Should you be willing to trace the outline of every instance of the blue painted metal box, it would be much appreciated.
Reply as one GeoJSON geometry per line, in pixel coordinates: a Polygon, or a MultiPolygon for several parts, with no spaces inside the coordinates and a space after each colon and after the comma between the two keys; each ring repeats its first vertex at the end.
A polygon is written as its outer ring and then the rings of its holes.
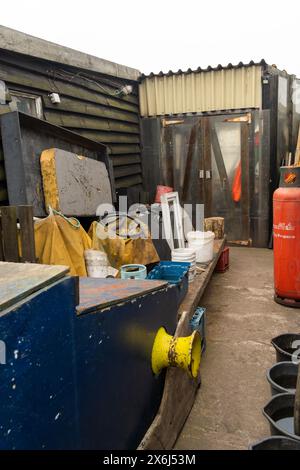
{"type": "Polygon", "coordinates": [[[165,326],[170,334],[175,334],[178,300],[175,294],[176,287],[160,281],[132,281],[89,279],[80,280],[80,304],[76,309],[78,295],[76,278],[66,277],[34,293],[0,313],[0,339],[7,345],[7,363],[0,366],[0,449],[135,449],[157,413],[162,396],[165,374],[155,377],[151,369],[151,350],[159,326],[165,326]]]}

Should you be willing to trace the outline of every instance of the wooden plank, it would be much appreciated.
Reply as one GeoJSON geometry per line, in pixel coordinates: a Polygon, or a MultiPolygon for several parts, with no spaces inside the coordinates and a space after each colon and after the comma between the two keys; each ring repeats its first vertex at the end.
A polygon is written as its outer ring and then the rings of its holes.
{"type": "Polygon", "coordinates": [[[115,178],[121,178],[130,175],[140,174],[142,173],[142,169],[140,164],[136,165],[131,165],[121,166],[114,169],[114,174],[115,178]]]}
{"type": "Polygon", "coordinates": [[[22,71],[22,73],[14,67],[9,66],[0,62],[0,79],[5,81],[9,87],[12,84],[26,87],[27,91],[31,90],[35,90],[35,94],[39,89],[47,93],[55,92],[65,96],[74,97],[93,103],[98,103],[103,105],[110,106],[135,113],[139,112],[138,105],[117,99],[117,98],[105,95],[97,92],[88,90],[82,87],[78,86],[55,79],[54,81],[46,77],[34,75],[30,72],[22,71]]]}
{"type": "Polygon", "coordinates": [[[127,134],[108,131],[106,132],[95,130],[84,129],[70,128],[66,128],[81,135],[89,139],[105,144],[109,143],[124,144],[140,144],[140,139],[139,135],[135,134],[127,134]]]}
{"type": "MultiPolygon", "coordinates": [[[[192,380],[183,370],[171,368],[167,371],[163,395],[159,410],[152,424],[139,445],[139,450],[171,450],[175,443],[193,405],[200,382],[200,375],[196,380],[192,380]]],[[[183,302],[180,307],[178,315],[179,319],[175,335],[177,337],[190,335],[191,333],[189,322],[195,310],[198,306],[207,285],[212,275],[220,255],[224,247],[225,239],[215,241],[214,246],[214,258],[203,274],[197,275],[193,283],[189,285],[189,290],[183,302]]]]}
{"type": "Polygon", "coordinates": [[[14,263],[0,262],[0,312],[22,300],[33,293],[51,284],[64,277],[69,272],[69,268],[65,266],[52,266],[37,264],[30,264],[14,263]]]}
{"type": "Polygon", "coordinates": [[[110,157],[114,167],[130,164],[139,163],[141,163],[141,156],[139,155],[126,155],[124,156],[112,156],[110,157]]]}
{"type": "Polygon", "coordinates": [[[19,261],[18,239],[17,222],[17,216],[16,207],[12,206],[2,206],[0,209],[2,229],[3,245],[4,257],[6,261],[15,262],[19,261]]]}
{"type": "Polygon", "coordinates": [[[110,152],[110,154],[114,155],[129,154],[140,153],[141,148],[137,145],[122,145],[112,144],[108,144],[107,146],[110,152]]]}
{"type": "Polygon", "coordinates": [[[46,120],[52,123],[52,124],[68,128],[74,128],[103,130],[117,132],[139,134],[139,126],[135,124],[119,122],[120,121],[110,121],[106,119],[95,118],[91,117],[87,117],[83,115],[74,115],[70,113],[61,112],[49,110],[45,110],[44,113],[46,120]]]}
{"type": "Polygon", "coordinates": [[[19,220],[20,228],[21,251],[22,257],[22,262],[26,262],[35,263],[36,261],[34,231],[33,210],[33,206],[17,206],[17,216],[19,220]]]}
{"type": "Polygon", "coordinates": [[[133,175],[135,176],[131,176],[122,178],[116,180],[116,185],[115,183],[116,189],[124,188],[127,188],[132,186],[140,184],[143,182],[142,177],[142,175],[133,175]]]}
{"type": "Polygon", "coordinates": [[[44,107],[47,108],[59,111],[66,111],[71,112],[75,114],[83,114],[121,121],[129,122],[138,124],[139,120],[139,115],[133,113],[117,109],[97,104],[98,105],[76,99],[65,97],[62,98],[61,103],[57,104],[53,104],[50,99],[47,95],[43,95],[42,100],[43,98],[44,107]]]}

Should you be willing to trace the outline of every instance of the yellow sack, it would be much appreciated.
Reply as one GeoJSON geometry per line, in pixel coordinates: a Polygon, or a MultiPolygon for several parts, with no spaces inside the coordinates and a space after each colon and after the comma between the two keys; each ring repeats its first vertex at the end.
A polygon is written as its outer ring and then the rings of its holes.
{"type": "Polygon", "coordinates": [[[84,257],[84,250],[91,249],[92,245],[90,238],[81,225],[77,226],[73,223],[75,219],[67,219],[59,215],[51,215],[46,218],[35,223],[35,237],[36,255],[40,263],[52,265],[64,265],[69,266],[71,275],[87,276],[84,257]]]}
{"type": "MultiPolygon", "coordinates": [[[[129,264],[141,264],[146,265],[160,261],[160,259],[155,248],[150,235],[146,239],[140,238],[135,239],[116,236],[113,238],[106,238],[107,230],[109,230],[102,225],[94,221],[91,225],[88,233],[92,241],[93,249],[104,251],[107,255],[111,266],[119,270],[122,265],[129,264]],[[97,237],[97,232],[102,235],[102,239],[97,237]]],[[[130,219],[127,223],[131,223],[130,219]]]]}

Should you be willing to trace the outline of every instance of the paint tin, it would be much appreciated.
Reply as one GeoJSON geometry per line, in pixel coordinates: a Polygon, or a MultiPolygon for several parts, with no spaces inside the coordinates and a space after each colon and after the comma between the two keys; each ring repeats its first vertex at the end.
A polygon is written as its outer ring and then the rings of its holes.
{"type": "Polygon", "coordinates": [[[128,265],[123,265],[121,268],[121,278],[124,279],[146,279],[147,275],[147,270],[145,266],[144,265],[134,264],[130,264],[128,265]]]}

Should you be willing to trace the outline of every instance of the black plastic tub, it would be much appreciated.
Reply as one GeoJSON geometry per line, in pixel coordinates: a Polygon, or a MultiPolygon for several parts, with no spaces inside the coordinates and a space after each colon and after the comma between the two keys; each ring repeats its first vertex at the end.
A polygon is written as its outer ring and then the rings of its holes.
{"type": "Polygon", "coordinates": [[[282,436],[273,436],[268,438],[267,438],[257,442],[253,444],[249,447],[249,450],[289,450],[287,451],[294,450],[300,450],[300,442],[290,438],[282,436]]]}
{"type": "Polygon", "coordinates": [[[271,342],[276,351],[276,358],[277,362],[281,362],[292,361],[292,357],[295,352],[300,349],[300,334],[284,334],[273,338],[271,342]],[[298,345],[293,344],[297,341],[299,341],[298,345]]]}
{"type": "Polygon", "coordinates": [[[273,397],[270,401],[264,408],[263,413],[269,422],[272,435],[288,437],[297,441],[300,443],[300,436],[295,435],[294,430],[294,412],[295,394],[280,394],[273,397]]]}
{"type": "Polygon", "coordinates": [[[267,379],[270,385],[271,389],[271,393],[273,396],[278,394],[287,393],[295,393],[297,382],[298,366],[292,362],[280,362],[271,367],[267,372],[267,379]]]}

